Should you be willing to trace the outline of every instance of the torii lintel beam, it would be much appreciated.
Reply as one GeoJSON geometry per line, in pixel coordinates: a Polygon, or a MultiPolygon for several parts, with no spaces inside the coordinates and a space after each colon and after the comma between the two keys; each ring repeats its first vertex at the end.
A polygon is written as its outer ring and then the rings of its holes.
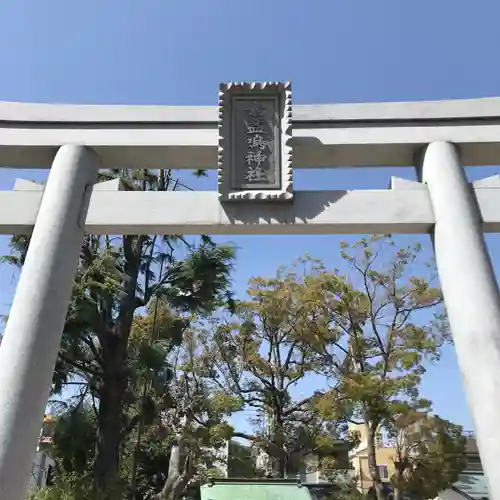
{"type": "MultiPolygon", "coordinates": [[[[297,191],[294,195],[294,202],[281,204],[247,201],[243,203],[221,203],[215,191],[188,192],[140,192],[122,191],[120,183],[110,181],[96,185],[91,196],[85,227],[88,233],[99,234],[268,234],[363,234],[367,233],[390,234],[417,234],[430,232],[435,221],[427,187],[421,183],[393,177],[389,190],[377,190],[297,191]]],[[[28,234],[33,230],[42,197],[42,185],[18,179],[12,192],[0,191],[0,234],[28,234]]],[[[481,210],[484,232],[500,232],[500,176],[478,180],[472,184],[481,210]]]]}
{"type": "MultiPolygon", "coordinates": [[[[50,168],[58,148],[65,144],[79,144],[91,147],[100,155],[103,168],[170,168],[187,169],[200,168],[217,169],[218,122],[217,107],[127,106],[44,104],[0,102],[0,165],[29,168],[50,168]]],[[[293,168],[311,168],[345,166],[413,166],[415,155],[423,145],[444,140],[460,147],[462,165],[494,165],[500,163],[500,98],[479,99],[419,102],[313,105],[293,105],[292,119],[293,168]]]]}

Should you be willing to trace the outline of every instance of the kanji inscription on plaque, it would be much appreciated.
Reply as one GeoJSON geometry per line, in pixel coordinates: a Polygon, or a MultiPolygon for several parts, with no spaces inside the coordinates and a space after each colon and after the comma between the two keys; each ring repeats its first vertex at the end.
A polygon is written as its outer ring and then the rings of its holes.
{"type": "Polygon", "coordinates": [[[219,153],[218,158],[219,196],[221,200],[290,200],[293,196],[291,133],[291,86],[287,83],[230,83],[221,85],[219,96],[219,153]]]}

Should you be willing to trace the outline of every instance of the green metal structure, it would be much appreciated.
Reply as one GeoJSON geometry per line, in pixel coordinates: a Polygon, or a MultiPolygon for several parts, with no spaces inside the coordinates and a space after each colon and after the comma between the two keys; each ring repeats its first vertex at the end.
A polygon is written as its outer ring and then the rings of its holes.
{"type": "Polygon", "coordinates": [[[201,494],[201,500],[313,500],[309,487],[295,480],[277,479],[215,479],[209,483],[202,486],[200,490],[201,494]]]}

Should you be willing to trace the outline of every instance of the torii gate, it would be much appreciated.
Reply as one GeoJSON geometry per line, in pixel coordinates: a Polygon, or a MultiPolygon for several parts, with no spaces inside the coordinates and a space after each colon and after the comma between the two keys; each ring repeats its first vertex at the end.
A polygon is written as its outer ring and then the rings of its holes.
{"type": "Polygon", "coordinates": [[[290,85],[278,83],[220,85],[219,107],[83,106],[42,104],[0,103],[0,166],[51,168],[45,190],[21,180],[11,192],[0,192],[0,234],[32,233],[32,239],[13,302],[0,351],[0,499],[23,500],[41,420],[45,408],[84,232],[120,234],[284,234],[431,233],[445,302],[492,499],[500,500],[500,482],[496,480],[500,464],[500,309],[499,290],[482,232],[500,232],[500,180],[497,176],[469,184],[461,165],[500,165],[500,98],[430,102],[292,106],[290,85]],[[346,166],[416,166],[422,183],[393,178],[389,190],[337,191],[293,191],[293,168],[346,166]],[[218,168],[219,192],[124,192],[113,182],[93,186],[99,168],[165,168],[218,168]]]}

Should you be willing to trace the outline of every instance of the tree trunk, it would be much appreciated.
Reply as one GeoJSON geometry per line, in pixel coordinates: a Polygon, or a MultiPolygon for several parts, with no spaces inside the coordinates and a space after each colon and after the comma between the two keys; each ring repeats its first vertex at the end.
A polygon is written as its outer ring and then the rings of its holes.
{"type": "Polygon", "coordinates": [[[114,499],[113,495],[118,495],[119,483],[121,435],[122,427],[122,415],[123,399],[127,382],[123,369],[125,362],[121,349],[114,349],[112,345],[108,345],[102,350],[104,371],[100,393],[99,407],[97,455],[94,465],[94,491],[104,499],[114,499]]]}
{"type": "Polygon", "coordinates": [[[126,367],[128,342],[137,302],[136,294],[144,237],[123,236],[123,248],[125,259],[124,269],[126,277],[124,281],[124,293],[119,303],[119,311],[114,327],[107,330],[100,337],[103,370],[102,385],[99,396],[98,441],[97,456],[94,465],[93,489],[99,500],[111,500],[121,498],[120,493],[119,475],[120,471],[120,447],[122,439],[122,421],[123,401],[128,382],[126,367]]]}
{"type": "Polygon", "coordinates": [[[393,500],[402,500],[402,490],[398,487],[394,487],[393,494],[393,500]]]}
{"type": "Polygon", "coordinates": [[[287,474],[287,454],[285,448],[284,426],[283,419],[281,416],[281,407],[277,407],[274,412],[274,414],[271,418],[269,427],[270,435],[270,441],[275,445],[276,455],[271,456],[272,472],[273,477],[278,478],[285,478],[287,474]]]}
{"type": "Polygon", "coordinates": [[[151,500],[179,500],[185,492],[186,489],[196,470],[191,457],[187,455],[182,468],[181,463],[181,456],[185,451],[182,438],[180,438],[177,445],[172,446],[170,455],[168,476],[162,491],[153,496],[151,500]]]}
{"type": "Polygon", "coordinates": [[[399,450],[397,457],[394,461],[395,469],[394,475],[392,476],[391,480],[393,484],[393,500],[402,500],[403,496],[404,474],[405,471],[410,465],[408,460],[402,451],[403,450],[399,450]]]}
{"type": "Polygon", "coordinates": [[[377,462],[376,453],[376,445],[375,438],[377,430],[377,427],[370,422],[365,423],[367,430],[367,454],[369,471],[374,489],[376,494],[377,500],[384,500],[383,489],[377,462]]]}
{"type": "Polygon", "coordinates": [[[273,478],[278,478],[282,479],[286,477],[287,473],[287,462],[285,456],[272,456],[268,458],[270,458],[271,462],[271,474],[273,478]]]}

